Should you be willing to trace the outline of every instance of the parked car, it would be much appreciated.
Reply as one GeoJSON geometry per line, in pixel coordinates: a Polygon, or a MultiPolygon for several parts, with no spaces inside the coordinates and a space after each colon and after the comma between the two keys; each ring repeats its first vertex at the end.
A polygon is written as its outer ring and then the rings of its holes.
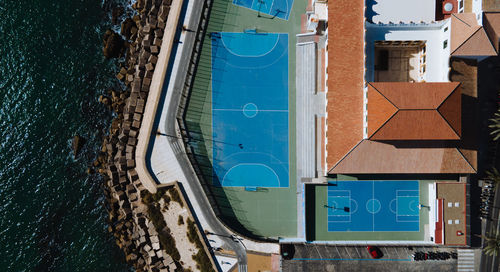
{"type": "Polygon", "coordinates": [[[384,256],[382,252],[378,247],[374,246],[367,246],[367,249],[370,254],[372,258],[377,259],[378,259],[384,256]]]}

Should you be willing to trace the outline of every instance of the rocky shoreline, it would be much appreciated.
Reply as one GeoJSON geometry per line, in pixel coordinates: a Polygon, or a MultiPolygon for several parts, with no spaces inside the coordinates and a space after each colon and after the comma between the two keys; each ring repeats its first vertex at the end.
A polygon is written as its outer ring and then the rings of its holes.
{"type": "MultiPolygon", "coordinates": [[[[138,271],[189,271],[193,270],[214,271],[214,263],[210,258],[208,248],[202,243],[203,239],[190,210],[187,220],[186,233],[191,247],[189,251],[194,253],[189,257],[196,262],[195,267],[186,265],[186,256],[181,257],[176,247],[176,239],[165,221],[171,199],[179,203],[185,203],[182,191],[177,184],[173,184],[152,194],[143,186],[135,169],[135,153],[139,131],[149,91],[162,42],[165,28],[172,0],[139,0],[132,6],[138,14],[123,21],[120,34],[108,29],[103,38],[103,54],[108,58],[120,58],[124,56],[125,61],[116,77],[124,83],[125,89],[121,91],[111,90],[108,95],[101,95],[98,100],[116,113],[117,117],[112,121],[109,133],[105,138],[98,156],[89,172],[96,171],[104,176],[104,190],[107,201],[106,206],[109,212],[109,231],[113,233],[117,244],[125,253],[126,261],[138,271]]],[[[179,226],[184,224],[179,215],[179,226]]],[[[186,203],[180,206],[187,207],[186,203]]]]}

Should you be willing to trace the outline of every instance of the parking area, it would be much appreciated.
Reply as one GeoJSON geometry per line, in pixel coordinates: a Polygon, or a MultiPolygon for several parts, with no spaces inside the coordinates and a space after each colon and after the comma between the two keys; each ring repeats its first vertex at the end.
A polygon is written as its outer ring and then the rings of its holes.
{"type": "Polygon", "coordinates": [[[347,246],[316,244],[294,244],[295,252],[292,260],[283,260],[282,265],[283,271],[326,271],[330,272],[337,271],[439,271],[457,271],[457,259],[440,260],[412,261],[412,254],[419,251],[428,252],[456,252],[456,250],[451,248],[433,247],[424,247],[420,246],[416,247],[380,246],[379,247],[383,254],[383,258],[376,260],[371,258],[365,246],[347,246]]]}

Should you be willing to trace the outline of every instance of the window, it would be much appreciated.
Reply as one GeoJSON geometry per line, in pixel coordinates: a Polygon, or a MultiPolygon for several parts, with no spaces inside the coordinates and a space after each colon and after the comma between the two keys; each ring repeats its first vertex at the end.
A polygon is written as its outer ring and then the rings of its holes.
{"type": "Polygon", "coordinates": [[[444,30],[444,32],[447,32],[448,31],[448,27],[445,27],[444,30]]]}
{"type": "Polygon", "coordinates": [[[443,43],[443,49],[446,49],[448,45],[448,40],[445,40],[443,43]]]}

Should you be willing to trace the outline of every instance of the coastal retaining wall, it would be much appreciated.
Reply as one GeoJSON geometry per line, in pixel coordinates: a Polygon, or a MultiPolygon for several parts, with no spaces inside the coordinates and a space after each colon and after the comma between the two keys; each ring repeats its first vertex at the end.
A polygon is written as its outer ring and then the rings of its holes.
{"type": "MultiPolygon", "coordinates": [[[[184,0],[139,0],[132,5],[140,13],[131,19],[126,19],[122,25],[122,33],[127,40],[122,43],[115,32],[108,31],[105,36],[105,53],[109,52],[109,37],[113,37],[113,47],[124,43],[127,49],[125,62],[116,78],[124,82],[126,90],[118,95],[113,90],[111,99],[102,96],[99,100],[110,106],[119,115],[112,122],[109,134],[104,140],[100,155],[93,166],[100,166],[99,172],[105,175],[105,194],[108,200],[106,204],[109,211],[110,231],[115,235],[117,245],[125,252],[127,262],[133,265],[137,271],[171,271],[182,269],[178,257],[168,255],[173,251],[164,245],[175,243],[175,237],[171,238],[169,228],[158,229],[151,212],[142,201],[142,196],[157,192],[158,186],[148,170],[146,160],[150,136],[155,135],[153,131],[156,111],[158,107],[176,33],[178,29],[178,23],[184,0]]],[[[196,225],[197,234],[203,247],[203,252],[208,256],[213,270],[218,269],[200,231],[196,225]]],[[[183,203],[188,206],[177,183],[172,184],[181,193],[183,203]]],[[[192,212],[189,207],[189,218],[195,222],[192,212]]],[[[118,57],[121,53],[115,53],[118,57]]]]}

